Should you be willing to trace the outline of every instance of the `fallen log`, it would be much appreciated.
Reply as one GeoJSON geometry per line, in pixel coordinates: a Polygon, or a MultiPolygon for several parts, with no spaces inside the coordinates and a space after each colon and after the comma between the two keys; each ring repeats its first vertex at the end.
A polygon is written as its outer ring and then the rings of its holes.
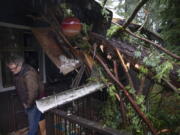
{"type": "Polygon", "coordinates": [[[42,113],[47,111],[58,106],[68,103],[72,101],[81,97],[85,96],[105,87],[105,85],[101,83],[95,83],[91,84],[88,84],[83,86],[79,88],[69,90],[53,95],[46,97],[36,101],[37,108],[42,112],[42,113]]]}
{"type": "MultiPolygon", "coordinates": [[[[143,62],[143,58],[148,56],[150,52],[149,51],[148,49],[144,48],[143,49],[141,52],[141,56],[137,58],[135,57],[135,53],[137,50],[137,48],[133,45],[130,44],[130,43],[118,41],[116,40],[108,40],[103,36],[96,33],[92,33],[90,34],[91,40],[95,40],[101,44],[102,44],[106,47],[113,48],[117,48],[123,55],[127,63],[128,61],[134,69],[137,70],[137,68],[135,68],[135,65],[144,65],[146,67],[143,62]]],[[[180,68],[180,66],[176,64],[173,65],[173,70],[170,71],[169,78],[170,79],[169,82],[173,85],[178,88],[180,87],[180,84],[178,78],[178,71],[180,68]]],[[[150,78],[154,77],[155,73],[152,71],[152,67],[147,67],[151,72],[147,75],[149,79],[150,78]]],[[[167,86],[172,87],[165,81],[163,81],[166,85],[167,86]]],[[[163,59],[162,62],[167,60],[163,59]]]]}

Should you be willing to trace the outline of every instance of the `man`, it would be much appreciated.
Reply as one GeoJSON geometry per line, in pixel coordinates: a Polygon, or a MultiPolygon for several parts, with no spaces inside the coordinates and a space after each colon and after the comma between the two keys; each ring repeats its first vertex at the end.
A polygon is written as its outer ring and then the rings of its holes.
{"type": "MultiPolygon", "coordinates": [[[[35,100],[40,99],[43,95],[44,91],[44,87],[37,72],[31,66],[24,63],[24,59],[21,57],[17,55],[15,55],[8,58],[6,63],[11,72],[13,73],[15,82],[16,90],[22,104],[25,109],[26,114],[27,112],[29,128],[28,135],[37,135],[38,133],[38,125],[40,120],[42,120],[42,114],[37,108],[35,104],[35,100]]],[[[43,134],[43,135],[45,134],[45,130],[43,134]]]]}

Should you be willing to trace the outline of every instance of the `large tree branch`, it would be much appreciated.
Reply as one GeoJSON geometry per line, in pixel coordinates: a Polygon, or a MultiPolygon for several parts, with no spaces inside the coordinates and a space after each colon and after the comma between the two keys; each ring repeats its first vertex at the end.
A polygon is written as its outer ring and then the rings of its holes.
{"type": "Polygon", "coordinates": [[[130,86],[135,89],[132,79],[129,73],[128,69],[122,56],[119,50],[116,49],[117,54],[119,58],[124,70],[128,79],[130,86]]]}
{"type": "MultiPolygon", "coordinates": [[[[142,52],[141,50],[141,55],[140,57],[136,59],[135,57],[135,53],[133,52],[137,51],[137,48],[133,45],[130,44],[126,42],[123,42],[115,40],[108,40],[103,36],[96,33],[91,33],[90,37],[93,39],[94,39],[101,44],[102,44],[106,47],[114,48],[118,48],[119,51],[123,54],[126,61],[130,62],[132,67],[136,70],[138,70],[135,66],[136,64],[140,65],[144,65],[143,60],[143,58],[148,56],[149,52],[146,48],[143,48],[142,52]]],[[[170,71],[169,78],[170,79],[169,82],[170,82],[176,87],[180,87],[180,83],[178,81],[178,72],[177,72],[180,67],[179,65],[174,64],[173,66],[173,70],[170,71]]],[[[147,75],[148,78],[152,79],[155,74],[154,73],[152,70],[152,67],[147,67],[151,72],[150,71],[147,75]]],[[[165,84],[165,86],[172,88],[167,82],[163,81],[165,84]]],[[[167,60],[161,60],[162,62],[167,60]]]]}
{"type": "Polygon", "coordinates": [[[124,127],[128,127],[127,126],[129,123],[129,121],[126,115],[127,113],[125,109],[125,106],[123,101],[120,95],[116,93],[115,95],[120,104],[120,109],[122,117],[122,122],[123,120],[124,127]]]}
{"type": "Polygon", "coordinates": [[[140,9],[148,0],[141,0],[136,7],[131,15],[123,26],[124,29],[126,29],[126,28],[131,22],[133,20],[137,13],[140,9]]]}
{"type": "MultiPolygon", "coordinates": [[[[120,109],[122,117],[122,119],[124,127],[126,127],[129,123],[129,122],[128,118],[126,114],[127,114],[126,111],[125,106],[123,100],[124,99],[122,99],[120,94],[116,93],[116,95],[115,93],[116,97],[120,104],[120,109]]],[[[118,68],[117,62],[114,60],[113,63],[114,70],[114,74],[117,80],[119,81],[118,68]]]]}
{"type": "MultiPolygon", "coordinates": [[[[148,39],[153,40],[155,40],[162,44],[164,44],[164,42],[162,38],[157,34],[151,31],[146,29],[147,28],[142,27],[141,29],[141,25],[136,24],[132,23],[131,22],[128,26],[128,27],[132,32],[136,32],[137,31],[140,29],[140,33],[146,35],[147,38],[148,36],[148,39]]],[[[112,21],[114,24],[123,26],[123,25],[125,22],[125,20],[119,19],[113,19],[112,21]]]]}
{"type": "Polygon", "coordinates": [[[174,54],[168,50],[164,48],[160,45],[153,42],[152,41],[145,38],[141,37],[137,35],[136,35],[130,31],[129,30],[125,30],[125,32],[129,33],[131,35],[144,41],[151,44],[155,47],[159,49],[165,53],[173,57],[174,58],[175,58],[179,60],[180,60],[180,56],[179,56],[175,54],[174,54]]]}

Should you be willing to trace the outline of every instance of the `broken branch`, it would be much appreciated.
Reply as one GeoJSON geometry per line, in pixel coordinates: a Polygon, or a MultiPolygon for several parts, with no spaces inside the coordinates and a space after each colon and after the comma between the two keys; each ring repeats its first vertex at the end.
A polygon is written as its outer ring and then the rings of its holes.
{"type": "MultiPolygon", "coordinates": [[[[124,103],[121,97],[120,98],[120,94],[116,93],[115,95],[120,104],[120,109],[122,116],[122,120],[125,127],[129,124],[127,115],[125,114],[127,114],[126,111],[124,103]]],[[[115,60],[113,61],[114,71],[115,76],[119,81],[118,70],[118,66],[116,61],[115,60]]]]}
{"type": "Polygon", "coordinates": [[[97,60],[103,67],[112,80],[113,80],[124,93],[127,98],[131,104],[132,106],[138,114],[143,120],[149,128],[154,135],[158,134],[156,132],[156,130],[152,125],[150,121],[140,109],[139,107],[134,100],[130,95],[128,91],[127,91],[122,83],[118,80],[116,78],[111,72],[107,65],[108,64],[105,64],[101,58],[97,55],[95,57],[97,60]]]}
{"type": "Polygon", "coordinates": [[[169,81],[165,79],[161,79],[167,84],[168,84],[169,87],[175,92],[179,94],[180,94],[180,91],[169,81]]]}
{"type": "Polygon", "coordinates": [[[131,15],[123,26],[124,29],[126,29],[126,28],[131,22],[135,17],[137,13],[141,8],[148,0],[141,0],[136,7],[131,15]]]}
{"type": "Polygon", "coordinates": [[[125,127],[128,125],[128,119],[126,115],[127,114],[125,108],[123,101],[119,94],[116,93],[115,95],[120,104],[120,109],[122,116],[122,120],[125,127]]]}
{"type": "Polygon", "coordinates": [[[115,60],[113,61],[114,71],[115,76],[119,81],[118,71],[118,67],[116,66],[118,66],[116,61],[115,60]]]}
{"type": "Polygon", "coordinates": [[[144,41],[151,44],[155,47],[159,49],[165,53],[173,57],[174,58],[175,58],[179,60],[180,60],[180,56],[179,56],[175,54],[174,54],[168,50],[164,48],[160,45],[153,42],[152,41],[145,38],[141,37],[137,35],[136,35],[130,31],[129,30],[125,30],[125,32],[129,33],[131,35],[144,41]]]}
{"type": "Polygon", "coordinates": [[[119,50],[116,48],[116,51],[119,57],[121,63],[125,72],[128,79],[129,83],[132,88],[134,88],[134,85],[131,77],[128,71],[128,69],[121,54],[119,50]]]}
{"type": "MultiPolygon", "coordinates": [[[[145,36],[147,37],[151,40],[155,40],[162,44],[164,43],[163,39],[158,35],[155,33],[149,30],[148,30],[140,25],[132,23],[128,25],[128,28],[133,32],[137,32],[139,29],[140,33],[147,35],[145,36]]],[[[123,25],[125,21],[126,20],[117,19],[119,20],[112,20],[114,24],[123,26],[123,25]]]]}

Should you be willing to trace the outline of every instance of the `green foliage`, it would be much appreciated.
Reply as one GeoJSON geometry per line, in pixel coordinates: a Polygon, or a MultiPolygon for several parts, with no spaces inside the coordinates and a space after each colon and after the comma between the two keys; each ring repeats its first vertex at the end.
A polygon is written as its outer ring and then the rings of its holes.
{"type": "Polygon", "coordinates": [[[112,0],[107,0],[105,4],[104,1],[100,0],[97,2],[99,2],[102,8],[101,13],[105,18],[107,21],[111,18],[108,18],[111,16],[109,15],[110,13],[106,7],[106,5],[110,5],[112,2],[112,0]]]}
{"type": "Polygon", "coordinates": [[[101,13],[105,18],[108,22],[110,16],[109,15],[110,12],[104,7],[103,9],[102,7],[101,13]]]}
{"type": "Polygon", "coordinates": [[[129,85],[128,84],[125,88],[127,91],[128,89],[128,92],[134,95],[135,93],[135,89],[133,88],[129,85]]]}
{"type": "Polygon", "coordinates": [[[116,96],[115,98],[115,94],[117,91],[114,85],[110,85],[107,89],[110,96],[111,97],[115,100],[116,96]]]}
{"type": "Polygon", "coordinates": [[[84,23],[83,22],[82,33],[84,33],[84,35],[88,36],[88,34],[91,30],[92,32],[92,25],[88,25],[84,23]]]}
{"type": "Polygon", "coordinates": [[[140,66],[139,70],[141,74],[142,73],[144,75],[148,74],[149,70],[145,67],[144,66],[140,66]]]}
{"type": "Polygon", "coordinates": [[[100,81],[105,84],[106,84],[109,86],[107,87],[108,97],[105,103],[106,104],[103,104],[101,113],[103,122],[105,126],[113,128],[118,129],[120,124],[121,119],[120,116],[119,108],[117,100],[115,96],[115,93],[117,93],[117,90],[115,86],[113,85],[108,85],[110,82],[109,79],[106,78],[106,75],[102,67],[96,64],[93,69],[92,74],[91,72],[91,77],[87,80],[90,81],[100,81]]]}
{"type": "Polygon", "coordinates": [[[62,3],[59,5],[63,12],[64,12],[63,16],[64,14],[64,18],[72,16],[74,16],[74,15],[72,11],[68,5],[67,3],[62,3]]]}
{"type": "Polygon", "coordinates": [[[179,4],[179,0],[150,0],[149,4],[148,2],[147,5],[147,9],[149,12],[149,18],[146,27],[147,28],[151,30],[157,32],[158,30],[160,35],[165,41],[165,47],[175,53],[179,55],[180,55],[180,33],[179,28],[180,30],[180,16],[179,11],[180,9],[179,4]]]}
{"type": "Polygon", "coordinates": [[[83,50],[88,51],[91,47],[90,43],[86,40],[82,40],[81,36],[80,38],[75,37],[77,38],[71,39],[71,40],[76,46],[83,50]]]}
{"type": "MultiPolygon", "coordinates": [[[[127,106],[128,112],[128,117],[130,118],[132,126],[129,127],[136,133],[133,134],[138,135],[144,135],[144,125],[141,118],[139,116],[136,112],[132,107],[130,104],[129,102],[127,106]]],[[[143,112],[147,115],[151,115],[146,112],[147,110],[145,104],[144,106],[145,100],[145,96],[143,95],[133,95],[135,96],[135,100],[136,102],[139,106],[142,112],[143,112]]]]}
{"type": "Polygon", "coordinates": [[[147,75],[149,72],[148,68],[147,68],[142,65],[139,67],[139,72],[138,77],[139,79],[143,79],[145,75],[147,75]]]}
{"type": "MultiPolygon", "coordinates": [[[[146,101],[142,95],[133,97],[136,99],[137,104],[139,104],[142,110],[146,115],[153,123],[154,127],[159,130],[164,129],[169,129],[173,132],[169,133],[163,133],[168,134],[177,135],[180,131],[180,107],[179,102],[180,104],[180,99],[179,95],[169,94],[164,94],[166,89],[158,85],[156,85],[151,92],[146,101]]],[[[179,0],[151,0],[143,7],[148,13],[148,20],[144,26],[148,29],[154,32],[158,30],[165,40],[165,47],[174,53],[180,55],[180,45],[179,47],[180,41],[180,27],[179,0]]],[[[152,49],[150,55],[143,59],[144,66],[140,67],[141,76],[143,76],[149,72],[148,70],[149,68],[156,74],[153,78],[159,82],[163,79],[168,79],[170,71],[174,68],[172,64],[174,60],[168,58],[165,54],[161,54],[154,49],[152,49]],[[163,63],[161,59],[166,59],[163,63]]],[[[145,128],[141,121],[134,110],[130,104],[125,104],[127,105],[128,115],[131,121],[131,129],[133,129],[137,132],[134,134],[144,135],[143,129],[145,128]]],[[[137,2],[136,0],[128,0],[124,1],[119,1],[119,4],[117,8],[119,15],[124,16],[126,19],[131,14],[137,2]]],[[[109,30],[106,36],[111,37],[116,35],[119,30],[118,26],[110,29],[109,30]]],[[[131,38],[127,38],[128,41],[133,43],[140,44],[145,46],[149,45],[143,42],[138,39],[130,37],[131,38]]],[[[135,19],[135,21],[141,24],[145,21],[143,19],[144,13],[141,12],[141,16],[138,14],[135,19]]],[[[136,50],[134,54],[136,58],[141,58],[141,50],[136,50]]],[[[135,95],[135,90],[130,87],[131,86],[126,86],[126,89],[133,95],[135,95]]],[[[177,73],[180,80],[180,68],[177,73]]]]}
{"type": "Polygon", "coordinates": [[[141,51],[137,50],[134,52],[135,58],[140,58],[141,56],[141,51]]]}
{"type": "Polygon", "coordinates": [[[167,79],[169,79],[169,74],[170,72],[173,68],[173,64],[169,61],[168,60],[162,63],[161,60],[161,59],[163,55],[164,54],[159,54],[156,52],[152,52],[149,56],[144,58],[143,61],[146,66],[148,66],[152,68],[152,72],[153,71],[157,74],[153,77],[159,82],[160,82],[162,78],[167,79]]]}
{"type": "Polygon", "coordinates": [[[90,82],[98,82],[99,81],[96,77],[92,76],[88,78],[87,81],[90,82]]]}
{"type": "Polygon", "coordinates": [[[115,86],[113,85],[112,85],[108,87],[108,98],[104,105],[101,113],[103,117],[103,122],[105,126],[117,129],[121,128],[120,127],[119,128],[121,120],[120,115],[118,103],[115,97],[115,93],[117,93],[117,90],[115,86]]]}
{"type": "Polygon", "coordinates": [[[117,25],[113,25],[108,29],[107,33],[107,37],[109,37],[109,38],[115,35],[121,30],[122,30],[122,27],[117,25]]]}
{"type": "Polygon", "coordinates": [[[105,84],[108,84],[109,83],[109,79],[107,79],[104,73],[105,73],[102,67],[97,64],[95,64],[91,73],[91,75],[87,80],[87,81],[92,82],[101,82],[105,84]]]}
{"type": "Polygon", "coordinates": [[[180,95],[172,93],[168,93],[164,91],[163,92],[163,93],[161,92],[163,89],[164,88],[156,85],[149,95],[148,102],[149,100],[150,108],[150,112],[151,116],[149,117],[151,121],[152,121],[154,125],[158,130],[163,129],[170,129],[172,135],[178,135],[179,131],[180,119],[180,95]]]}
{"type": "MultiPolygon", "coordinates": [[[[130,121],[132,126],[129,127],[129,131],[130,130],[134,131],[134,134],[137,135],[144,135],[144,125],[141,118],[139,116],[129,102],[128,104],[127,102],[127,107],[126,105],[128,113],[127,114],[128,118],[130,118],[130,121]]],[[[145,100],[145,96],[143,95],[137,95],[135,94],[135,90],[129,85],[125,87],[128,92],[134,96],[136,102],[139,106],[142,112],[147,113],[146,111],[147,111],[145,104],[144,106],[145,100]]]]}
{"type": "Polygon", "coordinates": [[[155,69],[157,74],[156,73],[155,77],[158,81],[159,83],[162,78],[169,79],[169,74],[170,72],[173,68],[173,66],[171,62],[167,61],[163,63],[158,66],[157,65],[155,69]]]}
{"type": "Polygon", "coordinates": [[[83,23],[83,28],[80,34],[76,35],[77,36],[70,37],[70,40],[73,45],[77,45],[75,46],[80,48],[78,49],[81,49],[85,51],[89,51],[89,50],[91,47],[91,45],[88,40],[88,34],[91,28],[91,26],[84,24],[83,23]]]}
{"type": "Polygon", "coordinates": [[[126,105],[128,111],[127,115],[130,119],[131,125],[129,128],[131,128],[128,130],[132,130],[136,133],[133,134],[138,135],[143,135],[143,128],[142,121],[139,117],[135,111],[132,107],[130,103],[128,103],[127,106],[126,105]]]}
{"type": "Polygon", "coordinates": [[[136,102],[139,106],[140,105],[144,103],[145,96],[143,95],[137,95],[136,98],[136,102]]]}
{"type": "MultiPolygon", "coordinates": [[[[136,95],[134,89],[127,85],[126,88],[130,94],[134,95],[136,102],[140,107],[141,109],[146,115],[153,123],[154,127],[159,130],[164,129],[171,129],[173,135],[177,135],[180,130],[179,128],[180,122],[180,107],[179,102],[180,104],[180,99],[179,95],[172,94],[171,96],[162,94],[162,92],[166,92],[164,88],[159,86],[154,87],[153,92],[149,96],[146,101],[144,95],[136,95]]],[[[162,30],[161,34],[165,39],[169,46],[165,47],[172,50],[178,54],[180,53],[180,47],[178,46],[180,42],[180,30],[179,32],[180,26],[180,19],[176,17],[179,13],[178,6],[175,6],[175,4],[178,5],[178,0],[160,0],[154,1],[156,0],[150,0],[150,2],[145,5],[145,9],[149,12],[149,18],[145,26],[147,28],[154,31],[161,28],[162,30]]],[[[172,62],[169,60],[162,62],[161,59],[166,59],[164,54],[161,54],[154,50],[150,50],[153,52],[143,59],[144,66],[140,67],[141,76],[143,76],[150,71],[146,67],[150,68],[156,74],[153,78],[160,82],[162,78],[167,79],[169,78],[169,74],[173,67],[172,62]]],[[[108,89],[109,95],[108,99],[102,111],[103,120],[106,126],[111,126],[109,127],[117,128],[121,121],[120,115],[117,104],[114,91],[116,91],[115,87],[112,84],[108,89]]],[[[126,106],[128,111],[127,114],[130,119],[131,123],[130,129],[135,131],[135,135],[144,135],[144,131],[145,127],[142,121],[136,113],[130,104],[126,102],[126,106]]],[[[128,0],[124,2],[120,1],[121,5],[121,9],[119,9],[119,13],[124,16],[129,16],[132,12],[136,4],[131,4],[136,1],[128,0]]],[[[115,25],[112,25],[110,29],[108,30],[107,35],[108,37],[112,37],[118,34],[119,31],[123,28],[115,25]]],[[[127,38],[128,41],[138,44],[147,45],[138,39],[132,38],[127,38]]],[[[99,79],[105,83],[109,82],[108,80],[101,70],[99,79]]],[[[136,49],[138,50],[134,52],[135,58],[141,58],[141,50],[136,49]]],[[[137,22],[142,22],[144,21],[139,19],[137,15],[137,22]]],[[[102,10],[102,14],[106,14],[107,10],[102,10]]],[[[180,79],[180,69],[177,73],[180,79]]]]}
{"type": "Polygon", "coordinates": [[[167,42],[169,44],[172,46],[172,45],[176,45],[178,47],[180,43],[180,37],[179,39],[180,34],[180,30],[179,32],[180,26],[180,18],[179,11],[180,9],[178,5],[179,5],[179,0],[166,0],[166,2],[163,0],[160,1],[164,4],[164,10],[163,10],[160,12],[162,21],[161,27],[162,29],[162,34],[164,38],[167,42]]]}
{"type": "Polygon", "coordinates": [[[160,61],[161,55],[157,54],[159,53],[153,52],[149,55],[150,56],[144,57],[143,61],[146,66],[155,67],[159,65],[161,61],[161,59],[160,61]]]}

